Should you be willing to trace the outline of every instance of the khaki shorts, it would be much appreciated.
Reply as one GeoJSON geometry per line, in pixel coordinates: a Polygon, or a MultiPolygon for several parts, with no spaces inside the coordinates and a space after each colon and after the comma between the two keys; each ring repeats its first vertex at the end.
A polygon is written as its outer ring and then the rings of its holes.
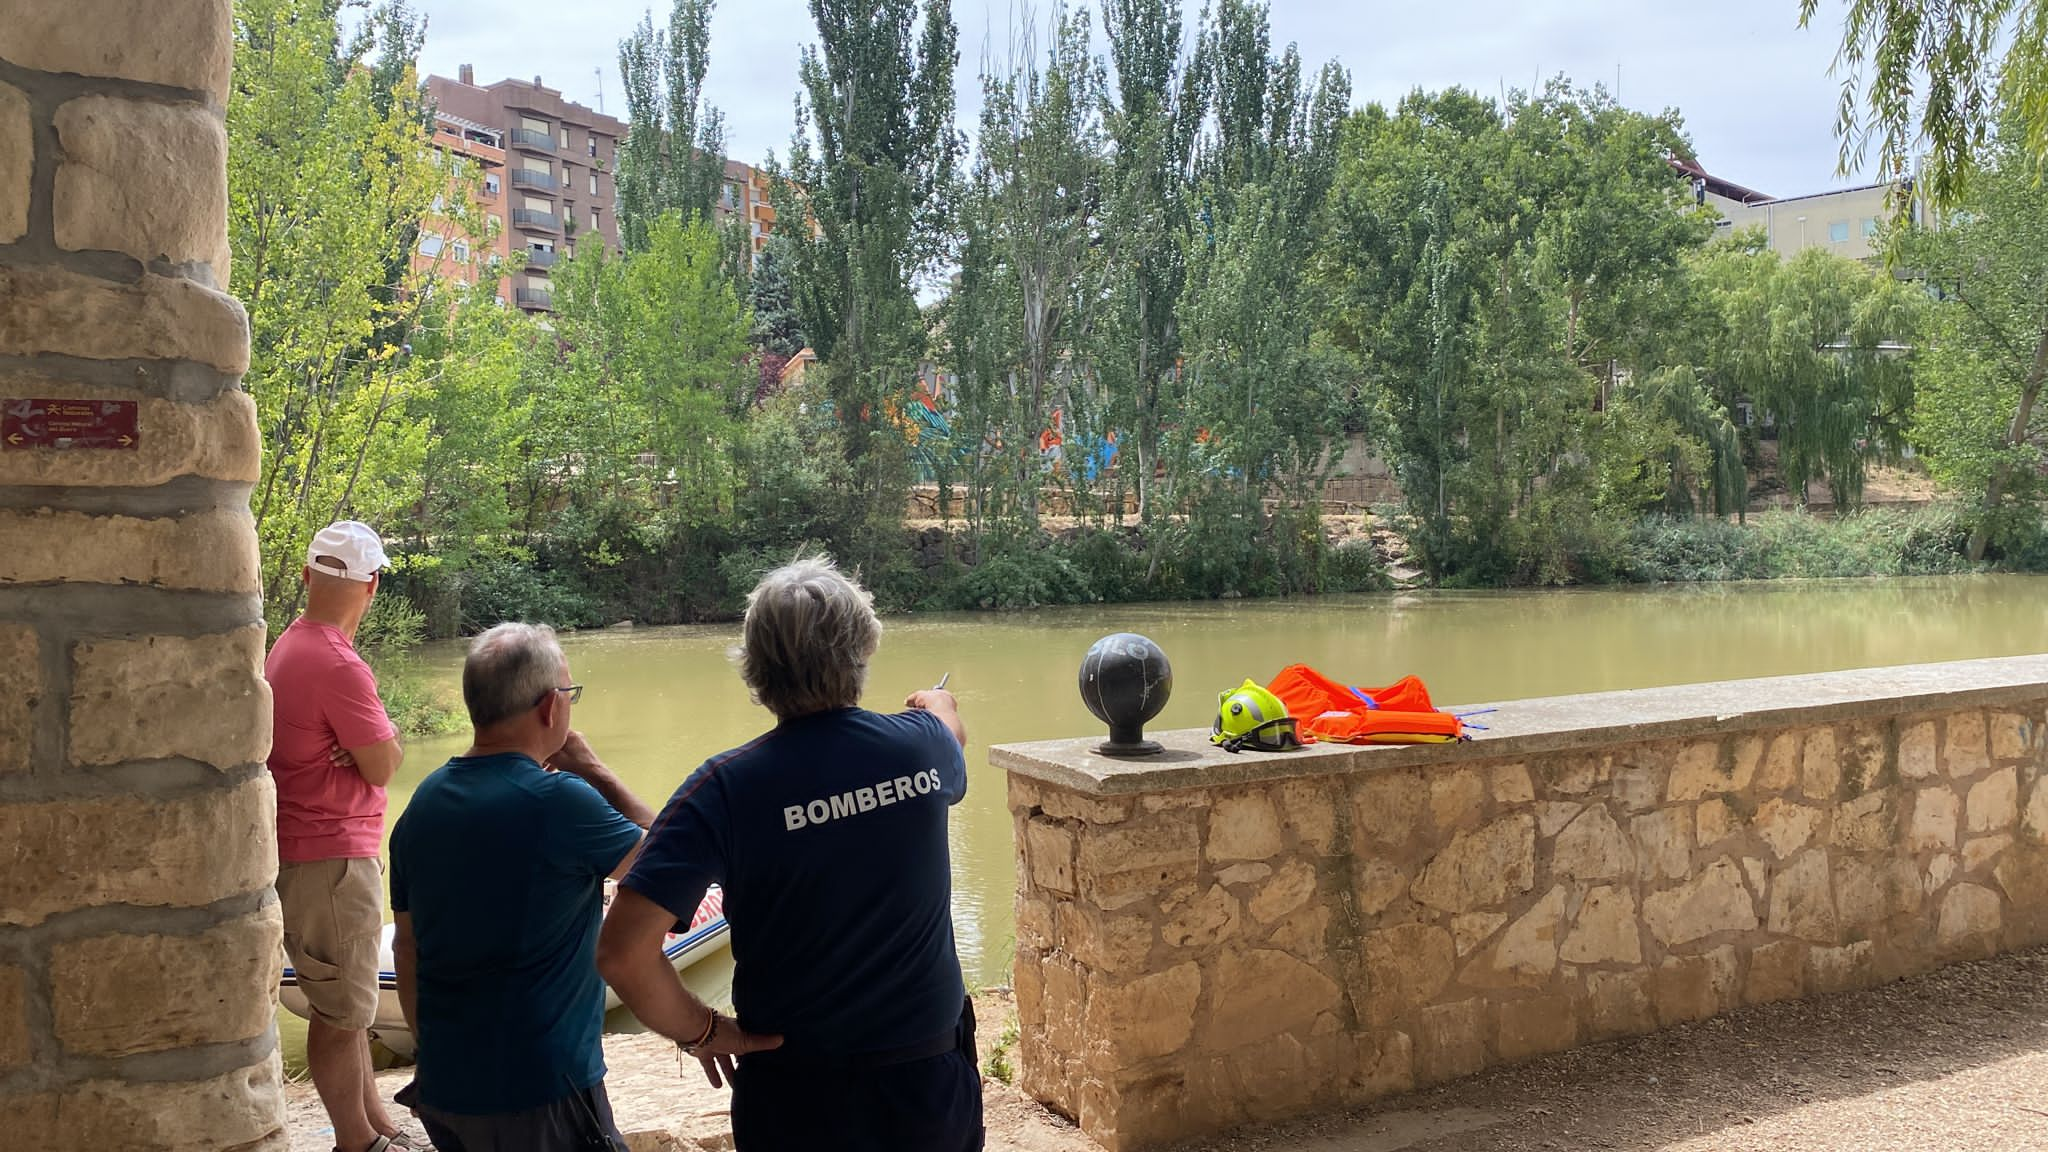
{"type": "Polygon", "coordinates": [[[281,864],[276,884],[284,919],[284,947],[313,1015],[334,1028],[353,1031],[367,1029],[374,1021],[379,999],[378,974],[383,921],[382,872],[377,858],[358,858],[281,864]]]}

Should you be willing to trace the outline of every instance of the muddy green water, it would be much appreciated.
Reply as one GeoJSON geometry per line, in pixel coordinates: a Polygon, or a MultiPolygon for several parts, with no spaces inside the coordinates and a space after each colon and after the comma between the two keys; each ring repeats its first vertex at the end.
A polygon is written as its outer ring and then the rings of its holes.
{"type": "MultiPolygon", "coordinates": [[[[1527,592],[1413,593],[1306,600],[1153,605],[889,619],[869,683],[867,707],[893,710],[907,693],[949,674],[970,731],[970,792],[953,817],[954,911],[960,955],[972,983],[1006,983],[1012,951],[1013,840],[1001,775],[986,764],[989,744],[1099,732],[1076,693],[1077,663],[1096,637],[1118,630],[1140,631],[1158,641],[1173,663],[1176,694],[1155,727],[1207,727],[1217,692],[1250,676],[1264,682],[1285,664],[1302,660],[1351,683],[1382,684],[1412,672],[1425,678],[1438,701],[1455,704],[1727,679],[2048,651],[2048,577],[1987,576],[1527,592]]],[[[750,703],[730,661],[735,626],[610,630],[564,638],[574,677],[588,689],[574,716],[601,756],[656,807],[702,759],[753,737],[768,724],[767,714],[750,703]]],[[[461,736],[413,741],[390,795],[394,820],[419,779],[467,744],[461,736]]],[[[455,700],[463,647],[454,643],[428,646],[421,661],[455,700]]],[[[705,965],[690,982],[713,996],[729,987],[729,972],[705,965]]]]}

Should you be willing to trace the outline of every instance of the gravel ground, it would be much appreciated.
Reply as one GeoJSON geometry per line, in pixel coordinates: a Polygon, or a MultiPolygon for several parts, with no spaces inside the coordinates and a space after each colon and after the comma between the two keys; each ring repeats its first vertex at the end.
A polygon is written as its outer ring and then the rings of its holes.
{"type": "MultiPolygon", "coordinates": [[[[2048,1149],[2048,949],[1958,966],[1868,992],[1752,1009],[1652,1036],[1588,1047],[1382,1103],[1374,1108],[1187,1146],[1179,1152],[1526,1152],[1595,1149],[1695,1152],[1999,1152],[2048,1149]]],[[[623,1131],[669,1127],[707,1149],[729,1148],[723,1097],[694,1072],[679,1078],[671,1049],[649,1037],[607,1037],[611,1093],[623,1131]]],[[[1090,1152],[1096,1145],[1005,1084],[988,1084],[989,1148],[1023,1152],[1090,1152]]],[[[328,1147],[324,1118],[308,1084],[290,1087],[294,1149],[311,1152],[328,1147]]],[[[1006,1001],[989,993],[980,1010],[985,1046],[1000,1033],[1006,1001]]],[[[690,1150],[691,1145],[642,1138],[636,1149],[690,1150]]],[[[393,1071],[379,1078],[387,1095],[407,1082],[407,1072],[393,1071]]]]}

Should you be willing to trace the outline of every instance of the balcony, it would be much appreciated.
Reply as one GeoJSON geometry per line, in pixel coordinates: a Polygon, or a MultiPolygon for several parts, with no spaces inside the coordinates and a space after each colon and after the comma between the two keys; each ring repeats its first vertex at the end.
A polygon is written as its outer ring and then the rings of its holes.
{"type": "Polygon", "coordinates": [[[560,218],[553,213],[529,209],[514,209],[511,213],[514,226],[552,232],[561,232],[560,218]]]}
{"type": "Polygon", "coordinates": [[[549,312],[552,308],[552,293],[545,290],[529,288],[516,288],[515,293],[516,303],[522,308],[549,312]]]}
{"type": "Polygon", "coordinates": [[[510,134],[511,143],[516,147],[544,153],[551,154],[556,150],[554,138],[550,133],[515,128],[510,134]]]}
{"type": "Polygon", "coordinates": [[[544,270],[554,267],[558,260],[558,254],[552,250],[545,250],[535,249],[529,251],[526,267],[532,270],[544,270]]]}
{"type": "Polygon", "coordinates": [[[513,187],[542,190],[551,192],[558,189],[559,183],[552,174],[524,169],[513,169],[511,173],[513,187]]]}

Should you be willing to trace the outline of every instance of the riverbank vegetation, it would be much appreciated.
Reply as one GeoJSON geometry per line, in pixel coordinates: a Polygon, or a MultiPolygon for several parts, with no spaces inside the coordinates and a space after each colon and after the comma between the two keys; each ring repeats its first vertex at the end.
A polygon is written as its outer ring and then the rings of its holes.
{"type": "Polygon", "coordinates": [[[756,259],[742,221],[719,223],[722,120],[702,102],[711,0],[678,0],[667,24],[619,30],[633,130],[619,159],[622,254],[588,237],[551,269],[552,312],[537,318],[497,304],[494,267],[473,287],[414,257],[427,230],[470,238],[441,257],[483,252],[496,223],[467,208],[474,173],[437,149],[415,62],[428,29],[400,0],[346,22],[342,0],[237,0],[236,88],[229,109],[233,289],[249,308],[266,467],[254,494],[273,626],[296,610],[299,549],[316,526],[344,514],[376,524],[398,560],[390,585],[419,635],[452,635],[515,616],[573,626],[727,618],[760,570],[806,548],[839,556],[894,610],[1308,593],[1379,588],[1389,579],[1369,540],[1326,531],[1324,491],[1348,454],[1388,460],[1406,497],[1394,517],[1424,581],[1465,585],[1931,572],[2044,557],[2030,407],[2039,385],[2048,206],[2017,132],[1986,134],[1984,171],[1933,231],[1909,212],[1887,230],[1888,267],[1807,251],[1789,260],[1715,223],[1676,164],[1693,158],[1679,114],[1645,115],[1562,78],[1494,100],[1454,88],[1355,109],[1346,70],[1273,45],[1261,5],[1221,0],[1197,17],[1175,0],[1109,0],[1018,29],[1005,63],[988,67],[971,132],[953,114],[956,34],[944,2],[811,0],[819,35],[800,63],[799,119],[774,186],[779,228],[756,259]],[[1866,466],[1911,454],[1927,462],[1953,502],[1922,513],[1858,513],[1866,466]],[[1799,503],[1825,489],[1837,519],[1745,514],[1765,464],[1799,503]],[[912,489],[937,494],[935,513],[909,525],[912,489]]]}

